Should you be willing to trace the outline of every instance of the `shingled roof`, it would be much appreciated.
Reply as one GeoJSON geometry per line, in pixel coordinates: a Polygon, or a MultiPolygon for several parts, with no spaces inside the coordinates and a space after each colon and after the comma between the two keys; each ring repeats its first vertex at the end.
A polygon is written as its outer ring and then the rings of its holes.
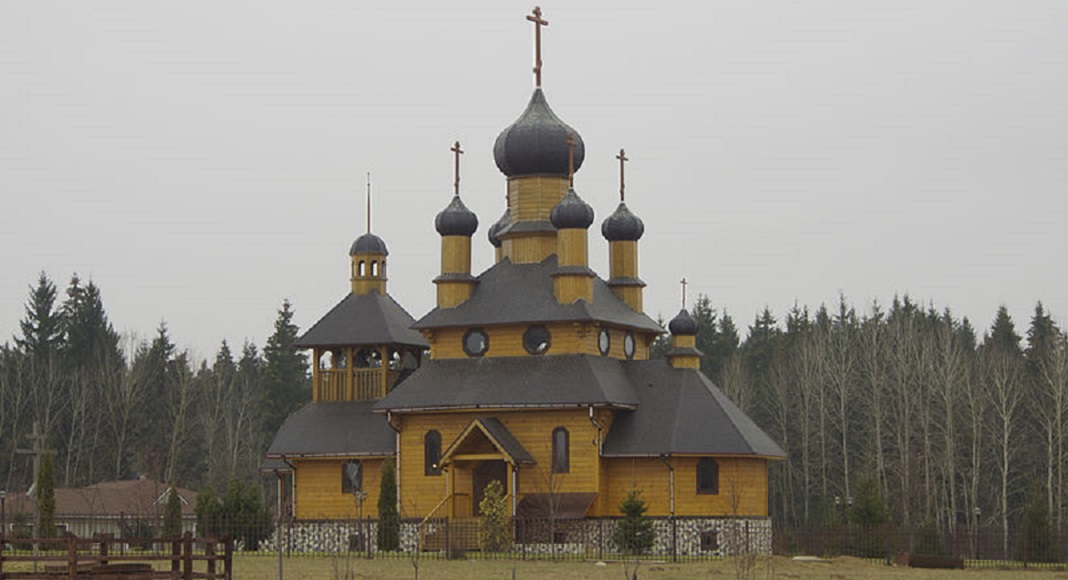
{"type": "Polygon", "coordinates": [[[627,362],[625,368],[639,401],[638,409],[618,413],[604,443],[604,456],[652,456],[664,454],[715,454],[748,455],[772,458],[784,458],[786,453],[773,441],[703,374],[696,370],[672,368],[665,360],[627,362]]]}
{"type": "Polygon", "coordinates": [[[268,458],[320,457],[341,456],[371,456],[394,455],[396,447],[395,432],[390,428],[384,416],[372,413],[372,401],[357,401],[353,402],[312,402],[288,418],[279,430],[266,454],[268,458]]]}
{"type": "Polygon", "coordinates": [[[319,346],[332,346],[366,344],[400,344],[426,348],[430,347],[419,333],[411,329],[415,319],[390,296],[371,292],[359,295],[350,293],[296,341],[296,346],[304,348],[319,346]]]}
{"type": "Polygon", "coordinates": [[[456,408],[547,407],[584,405],[632,407],[638,402],[620,360],[603,357],[580,355],[540,356],[429,360],[375,405],[375,410],[407,411],[456,408]]]}
{"type": "Polygon", "coordinates": [[[560,304],[554,293],[552,274],[557,270],[557,258],[555,254],[537,264],[513,264],[507,257],[481,274],[471,297],[463,303],[453,308],[435,308],[413,325],[415,329],[529,323],[593,321],[662,334],[663,329],[653,320],[643,313],[636,312],[614,294],[604,281],[596,276],[593,281],[593,303],[580,300],[571,304],[560,304]]]}

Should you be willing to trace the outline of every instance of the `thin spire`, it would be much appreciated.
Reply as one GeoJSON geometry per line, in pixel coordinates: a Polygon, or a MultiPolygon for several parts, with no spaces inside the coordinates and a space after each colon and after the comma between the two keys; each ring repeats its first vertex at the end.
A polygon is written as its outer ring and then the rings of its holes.
{"type": "Polygon", "coordinates": [[[455,157],[454,178],[454,194],[459,197],[460,171],[460,155],[464,153],[460,146],[460,142],[457,140],[452,148],[450,148],[450,151],[454,152],[455,157]]]}
{"type": "Polygon", "coordinates": [[[616,157],[620,162],[620,199],[621,203],[625,201],[625,190],[624,167],[625,162],[629,160],[626,156],[623,148],[621,148],[619,153],[616,157]]]}
{"type": "Polygon", "coordinates": [[[371,233],[371,179],[370,172],[367,172],[366,193],[366,233],[371,233]]]}
{"type": "Polygon", "coordinates": [[[568,146],[568,159],[569,165],[568,170],[569,182],[569,186],[573,188],[574,183],[573,179],[574,173],[574,147],[576,143],[573,132],[569,134],[566,142],[568,146]]]}
{"type": "Polygon", "coordinates": [[[536,87],[540,88],[542,83],[541,78],[542,63],[541,56],[541,27],[549,24],[547,20],[542,19],[542,13],[539,6],[535,6],[531,15],[526,16],[527,20],[534,23],[535,27],[535,65],[532,71],[535,73],[536,87]]]}
{"type": "Polygon", "coordinates": [[[682,308],[684,309],[686,308],[687,298],[686,296],[688,283],[685,277],[680,282],[682,290],[682,308]]]}

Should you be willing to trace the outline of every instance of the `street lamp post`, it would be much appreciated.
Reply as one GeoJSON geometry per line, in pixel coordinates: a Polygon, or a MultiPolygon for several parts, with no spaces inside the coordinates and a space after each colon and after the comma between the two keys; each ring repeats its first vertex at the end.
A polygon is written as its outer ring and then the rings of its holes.
{"type": "Polygon", "coordinates": [[[6,490],[0,490],[0,551],[2,551],[4,546],[4,539],[7,535],[6,520],[6,490]]]}
{"type": "Polygon", "coordinates": [[[973,510],[973,529],[974,539],[973,556],[977,561],[979,558],[979,533],[978,522],[982,512],[980,507],[976,506],[973,510]]]}

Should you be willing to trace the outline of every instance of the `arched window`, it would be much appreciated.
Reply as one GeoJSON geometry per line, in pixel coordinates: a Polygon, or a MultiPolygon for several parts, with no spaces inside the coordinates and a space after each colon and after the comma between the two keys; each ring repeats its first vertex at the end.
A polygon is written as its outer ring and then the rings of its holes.
{"type": "Polygon", "coordinates": [[[697,493],[702,494],[713,495],[718,494],[719,489],[718,464],[713,458],[701,458],[697,464],[697,493]]]}
{"type": "Polygon", "coordinates": [[[365,276],[366,269],[366,265],[365,261],[361,260],[358,264],[358,276],[361,277],[365,276]]]}
{"type": "Polygon", "coordinates": [[[351,493],[355,491],[362,491],[362,466],[360,460],[355,460],[342,463],[342,468],[341,472],[342,480],[342,493],[351,493]]]}
{"type": "Polygon", "coordinates": [[[371,276],[378,276],[379,274],[378,262],[376,261],[372,261],[371,264],[371,276]]]}
{"type": "Polygon", "coordinates": [[[557,473],[565,473],[569,472],[569,433],[567,429],[563,427],[556,427],[552,433],[552,472],[557,473]]]}
{"type": "Polygon", "coordinates": [[[424,437],[424,474],[427,476],[436,476],[441,474],[441,467],[439,464],[441,456],[441,434],[436,430],[429,430],[424,437]]]}

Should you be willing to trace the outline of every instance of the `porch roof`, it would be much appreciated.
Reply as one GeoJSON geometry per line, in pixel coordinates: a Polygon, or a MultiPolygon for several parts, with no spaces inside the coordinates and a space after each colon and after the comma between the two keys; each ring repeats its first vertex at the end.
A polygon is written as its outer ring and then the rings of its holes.
{"type": "Polygon", "coordinates": [[[463,442],[467,440],[476,429],[480,431],[500,453],[504,456],[506,461],[514,465],[535,463],[533,457],[519,442],[514,436],[498,419],[490,417],[476,417],[460,434],[450,445],[443,454],[440,461],[442,465],[448,464],[456,454],[463,442]]]}

